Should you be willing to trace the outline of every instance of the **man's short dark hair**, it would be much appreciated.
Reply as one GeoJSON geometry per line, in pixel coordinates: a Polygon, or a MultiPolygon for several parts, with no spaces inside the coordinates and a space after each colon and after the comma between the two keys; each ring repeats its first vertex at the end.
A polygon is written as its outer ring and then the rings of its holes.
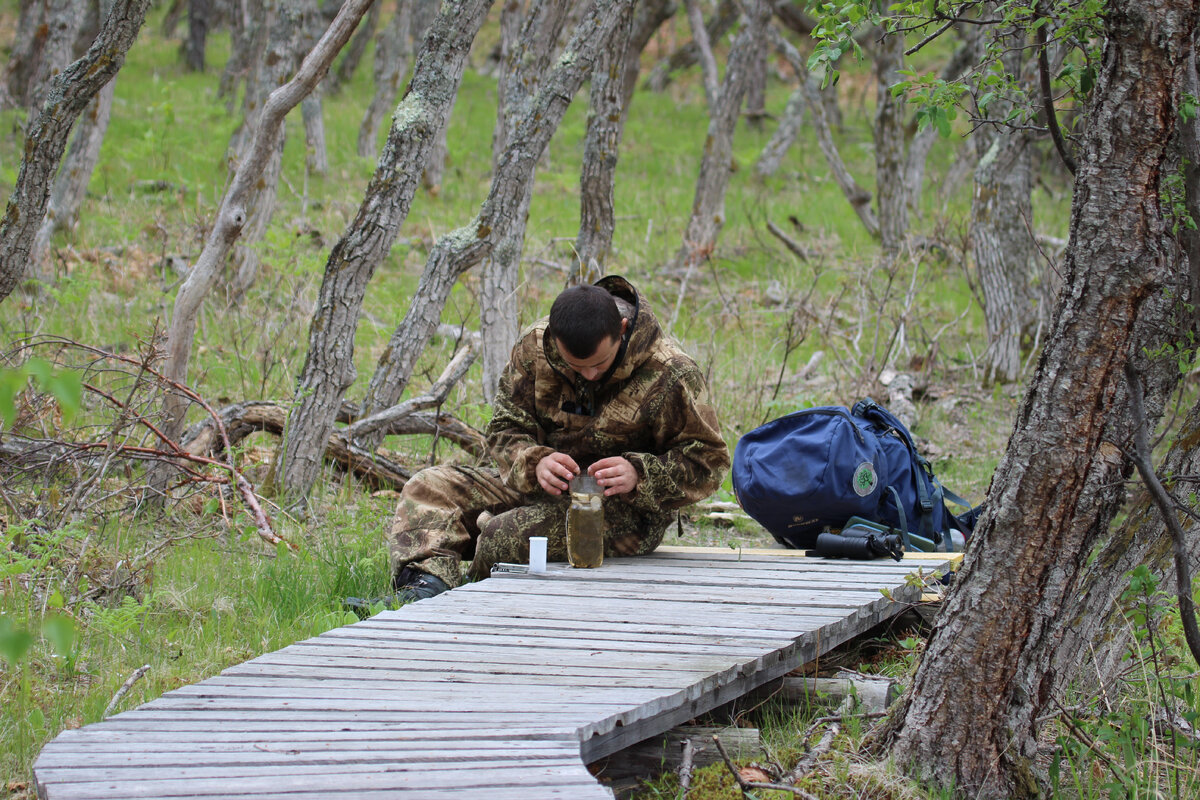
{"type": "Polygon", "coordinates": [[[592,285],[579,285],[564,290],[554,301],[549,315],[548,332],[575,358],[587,358],[594,354],[601,343],[607,339],[620,338],[622,334],[622,317],[614,297],[605,289],[592,285]]]}

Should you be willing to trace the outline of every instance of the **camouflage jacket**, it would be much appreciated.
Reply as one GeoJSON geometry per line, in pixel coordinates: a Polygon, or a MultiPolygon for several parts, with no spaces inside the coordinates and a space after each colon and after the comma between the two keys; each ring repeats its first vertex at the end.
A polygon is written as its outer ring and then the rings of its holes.
{"type": "Polygon", "coordinates": [[[546,336],[547,318],[538,321],[522,334],[502,375],[488,434],[488,447],[506,485],[524,494],[542,493],[534,472],[539,460],[555,451],[567,453],[584,469],[597,459],[621,454],[635,466],[640,480],[635,491],[619,497],[645,513],[666,512],[704,499],[719,487],[731,463],[704,377],[696,364],[663,329],[629,282],[613,275],[596,282],[616,297],[623,316],[630,320],[625,351],[608,380],[601,384],[584,381],[562,359],[555,344],[546,336]]]}

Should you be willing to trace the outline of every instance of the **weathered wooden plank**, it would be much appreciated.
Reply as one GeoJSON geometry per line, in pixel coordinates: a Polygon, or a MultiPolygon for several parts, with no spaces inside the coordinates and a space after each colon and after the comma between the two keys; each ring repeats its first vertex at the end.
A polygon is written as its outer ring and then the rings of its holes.
{"type": "Polygon", "coordinates": [[[81,729],[63,731],[55,740],[55,747],[39,756],[39,761],[65,753],[108,752],[127,752],[135,748],[141,752],[226,752],[241,748],[278,747],[305,752],[326,750],[381,749],[405,749],[435,747],[439,750],[470,747],[521,748],[557,744],[578,750],[578,739],[574,728],[512,728],[488,732],[472,726],[465,726],[434,730],[413,730],[409,728],[336,730],[330,729],[279,730],[268,722],[249,730],[232,730],[210,726],[198,732],[185,730],[163,731],[163,735],[148,739],[143,731],[109,727],[101,722],[81,729]]]}
{"type": "Polygon", "coordinates": [[[122,798],[215,797],[250,797],[263,793],[282,794],[289,791],[323,791],[341,797],[342,793],[366,790],[387,790],[417,792],[417,796],[431,789],[485,790],[505,786],[526,786],[532,789],[544,785],[576,784],[582,793],[592,787],[600,788],[580,762],[524,766],[496,766],[481,770],[451,769],[447,770],[399,769],[392,771],[366,771],[355,774],[325,774],[321,766],[311,773],[283,775],[196,777],[163,776],[159,779],[82,781],[56,785],[48,800],[118,800],[122,798]]]}
{"type": "Polygon", "coordinates": [[[437,632],[404,632],[395,628],[348,626],[329,631],[315,638],[319,641],[352,639],[398,643],[413,649],[438,649],[445,646],[480,646],[503,649],[514,648],[589,650],[600,648],[620,649],[625,652],[650,652],[683,655],[699,655],[752,653],[764,648],[784,646],[790,643],[791,637],[755,637],[752,632],[744,638],[726,637],[724,641],[684,641],[682,634],[679,641],[662,641],[643,637],[634,632],[625,637],[596,637],[588,630],[578,630],[574,638],[559,630],[556,634],[512,627],[508,634],[472,633],[454,629],[437,632]]]}
{"type": "MultiPolygon", "coordinates": [[[[278,652],[226,670],[223,674],[271,674],[277,669],[303,670],[307,674],[333,674],[330,670],[367,676],[375,674],[410,674],[414,680],[451,683],[494,682],[510,676],[524,680],[533,679],[545,680],[545,664],[476,664],[466,665],[452,661],[412,661],[382,658],[369,659],[342,653],[330,656],[278,652]]],[[[646,674],[644,670],[600,665],[564,665],[556,667],[555,674],[565,678],[577,678],[582,681],[607,678],[637,686],[640,678],[646,674]]],[[[670,669],[655,671],[656,679],[667,681],[702,679],[709,672],[701,668],[687,668],[688,664],[677,664],[670,669]]]]}
{"type": "Polygon", "coordinates": [[[472,742],[455,742],[453,746],[435,749],[433,745],[412,743],[406,748],[359,747],[345,746],[339,748],[299,749],[289,744],[245,743],[241,746],[202,750],[196,748],[165,751],[96,749],[84,753],[54,754],[39,760],[40,771],[47,778],[68,782],[75,780],[72,775],[87,775],[89,780],[116,780],[115,774],[99,779],[97,770],[125,770],[135,777],[143,769],[193,769],[199,763],[208,768],[231,769],[245,767],[280,766],[285,770],[293,766],[323,766],[331,772],[355,771],[360,764],[417,765],[430,768],[460,768],[465,764],[473,768],[486,763],[506,763],[544,760],[579,761],[578,743],[571,747],[529,741],[517,744],[496,742],[489,748],[472,742]]]}
{"type": "Polygon", "coordinates": [[[947,558],[906,559],[904,563],[825,561],[783,552],[664,550],[652,556],[609,560],[598,570],[551,569],[549,574],[487,580],[267,654],[96,725],[62,734],[44,750],[33,768],[43,797],[53,800],[159,797],[313,798],[318,797],[485,797],[489,800],[612,797],[581,766],[758,688],[891,615],[902,606],[879,593],[886,586],[902,603],[919,598],[920,587],[904,585],[915,565],[930,573],[947,558]]]}

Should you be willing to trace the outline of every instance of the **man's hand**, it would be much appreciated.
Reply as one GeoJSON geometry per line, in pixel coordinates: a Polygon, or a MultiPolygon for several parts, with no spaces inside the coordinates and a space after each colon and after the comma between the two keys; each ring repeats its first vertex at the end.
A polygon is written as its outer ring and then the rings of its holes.
{"type": "Polygon", "coordinates": [[[579,474],[579,468],[575,461],[567,454],[555,452],[542,458],[538,463],[535,469],[535,474],[540,485],[547,493],[557,496],[568,489],[570,480],[579,474]]]}
{"type": "Polygon", "coordinates": [[[623,457],[619,456],[613,456],[596,461],[590,466],[588,471],[604,489],[605,496],[613,496],[632,492],[637,486],[639,478],[636,470],[632,463],[623,457]]]}

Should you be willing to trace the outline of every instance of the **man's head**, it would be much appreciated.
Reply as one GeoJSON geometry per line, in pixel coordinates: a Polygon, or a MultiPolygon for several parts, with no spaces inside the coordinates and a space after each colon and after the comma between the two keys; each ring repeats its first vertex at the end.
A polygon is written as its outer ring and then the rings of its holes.
{"type": "Polygon", "coordinates": [[[561,293],[552,305],[549,318],[548,331],[563,358],[572,369],[586,380],[593,381],[603,376],[614,362],[620,350],[621,339],[628,325],[628,320],[623,318],[612,295],[607,291],[595,285],[582,285],[569,288],[561,293]]]}

